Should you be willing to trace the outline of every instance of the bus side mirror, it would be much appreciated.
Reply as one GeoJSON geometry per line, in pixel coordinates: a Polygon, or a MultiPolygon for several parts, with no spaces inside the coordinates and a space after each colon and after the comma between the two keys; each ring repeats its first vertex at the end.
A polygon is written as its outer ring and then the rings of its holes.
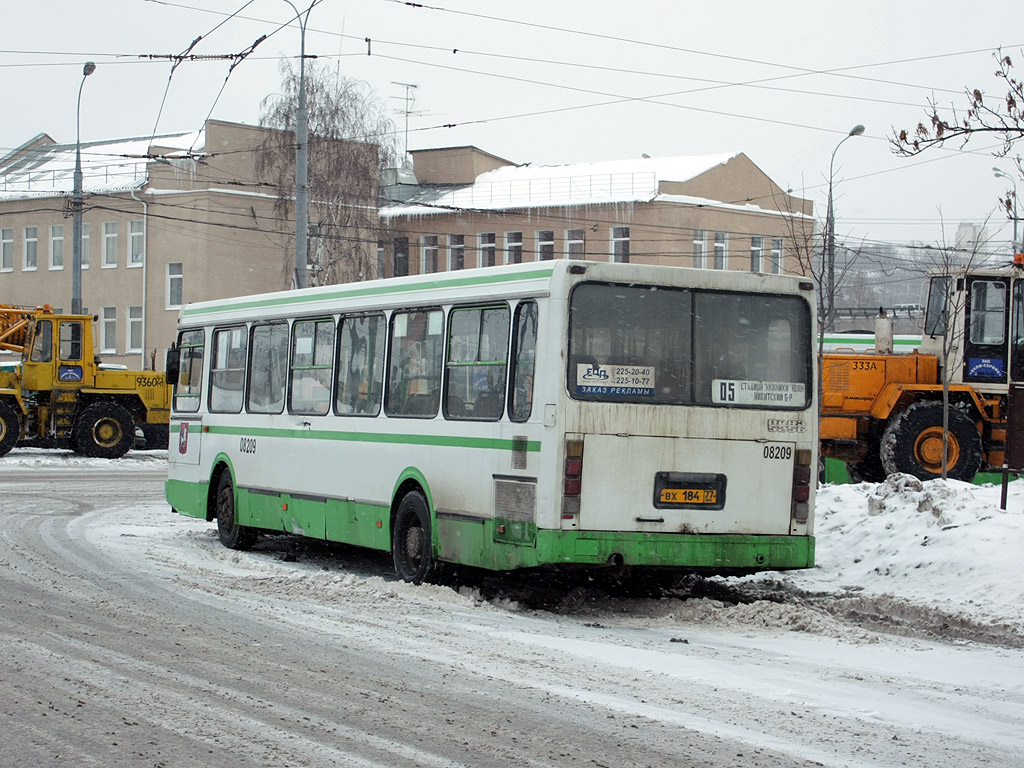
{"type": "Polygon", "coordinates": [[[167,382],[172,385],[177,385],[180,372],[180,350],[172,346],[167,350],[165,360],[165,374],[167,382]]]}

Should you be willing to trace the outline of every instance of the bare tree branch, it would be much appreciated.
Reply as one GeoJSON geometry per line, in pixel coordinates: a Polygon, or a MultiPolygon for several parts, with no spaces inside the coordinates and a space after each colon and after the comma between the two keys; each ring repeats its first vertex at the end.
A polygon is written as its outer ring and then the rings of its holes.
{"type": "MultiPolygon", "coordinates": [[[[380,169],[396,165],[395,128],[382,103],[367,83],[337,75],[318,63],[308,61],[305,74],[306,96],[309,124],[309,150],[310,286],[377,278],[378,200],[380,169]]],[[[299,73],[289,60],[281,63],[282,92],[263,99],[260,126],[276,129],[268,132],[257,158],[257,172],[279,189],[274,208],[282,221],[294,220],[295,116],[298,99],[299,73]]]]}

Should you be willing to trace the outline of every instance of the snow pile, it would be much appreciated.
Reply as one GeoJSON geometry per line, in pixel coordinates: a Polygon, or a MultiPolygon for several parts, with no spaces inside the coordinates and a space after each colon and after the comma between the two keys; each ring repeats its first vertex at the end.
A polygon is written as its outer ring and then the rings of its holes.
{"type": "Polygon", "coordinates": [[[785,582],[806,591],[879,596],[886,595],[957,614],[966,614],[978,622],[1005,622],[1024,626],[1024,582],[1020,575],[1020,552],[1024,545],[1024,480],[1010,483],[1006,510],[1000,509],[1000,486],[976,486],[955,480],[920,481],[908,475],[893,475],[880,484],[826,485],[818,490],[816,513],[816,568],[784,575],[785,582]]]}

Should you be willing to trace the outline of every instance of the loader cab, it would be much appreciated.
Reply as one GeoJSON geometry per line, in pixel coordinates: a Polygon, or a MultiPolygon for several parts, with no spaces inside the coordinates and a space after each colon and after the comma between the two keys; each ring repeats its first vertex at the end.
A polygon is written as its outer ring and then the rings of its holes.
{"type": "Polygon", "coordinates": [[[91,386],[95,376],[95,363],[93,356],[90,328],[85,317],[48,315],[35,317],[29,329],[29,340],[21,367],[22,382],[25,389],[40,391],[58,388],[79,389],[85,386],[91,386]]]}
{"type": "Polygon", "coordinates": [[[947,358],[952,371],[951,383],[967,383],[982,391],[1006,392],[1009,381],[1024,382],[1024,272],[1016,267],[1000,270],[977,270],[956,275],[936,275],[931,277],[921,352],[938,355],[943,368],[947,358]]]}

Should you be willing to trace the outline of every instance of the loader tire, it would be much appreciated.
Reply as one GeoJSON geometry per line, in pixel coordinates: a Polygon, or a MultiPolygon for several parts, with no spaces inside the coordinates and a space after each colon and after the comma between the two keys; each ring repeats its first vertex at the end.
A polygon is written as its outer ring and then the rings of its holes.
{"type": "Polygon", "coordinates": [[[85,456],[99,458],[120,458],[133,446],[135,438],[135,424],[131,412],[114,402],[97,402],[85,408],[80,414],[75,423],[73,441],[85,456]]]}
{"type": "Polygon", "coordinates": [[[17,410],[9,403],[5,401],[0,401],[0,456],[3,456],[10,452],[17,443],[20,436],[20,421],[17,410]]]}
{"type": "MultiPolygon", "coordinates": [[[[941,402],[919,402],[910,406],[896,417],[886,428],[882,442],[882,463],[887,473],[906,473],[923,480],[942,478],[943,408],[941,402]]],[[[949,410],[947,459],[945,468],[947,478],[970,482],[980,470],[982,461],[982,441],[975,424],[965,413],[951,406],[949,410]]]]}

